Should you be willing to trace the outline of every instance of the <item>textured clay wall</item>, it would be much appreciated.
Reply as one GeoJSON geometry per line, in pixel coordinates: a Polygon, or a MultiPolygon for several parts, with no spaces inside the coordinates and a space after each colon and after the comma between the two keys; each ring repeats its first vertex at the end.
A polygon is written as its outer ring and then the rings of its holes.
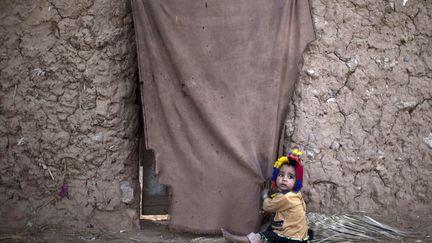
{"type": "MultiPolygon", "coordinates": [[[[138,158],[138,135],[137,74],[132,17],[128,1],[101,0],[97,1],[72,0],[68,1],[53,0],[25,1],[1,0],[0,6],[0,213],[2,224],[29,225],[43,223],[58,223],[80,227],[105,227],[118,230],[133,227],[137,217],[137,199],[136,182],[138,158]],[[61,199],[58,193],[65,180],[69,185],[69,196],[61,199]]],[[[432,0],[409,0],[404,7],[401,0],[384,1],[368,0],[311,0],[317,36],[304,55],[304,65],[287,122],[287,144],[305,149],[306,184],[305,191],[310,210],[332,212],[364,210],[370,213],[417,216],[422,213],[431,215],[432,183],[432,81],[432,24],[432,0]]]]}
{"type": "Polygon", "coordinates": [[[136,195],[132,193],[136,186],[139,106],[136,99],[137,75],[133,25],[129,1],[42,0],[38,1],[17,1],[1,0],[0,5],[0,203],[1,224],[29,225],[43,223],[58,223],[80,227],[130,228],[137,217],[136,195]],[[65,180],[68,184],[69,197],[61,199],[57,195],[65,180]]]}
{"type": "Polygon", "coordinates": [[[402,0],[385,1],[365,0],[359,1],[311,0],[317,39],[305,52],[303,70],[293,99],[292,108],[287,124],[288,145],[299,146],[305,149],[306,179],[305,191],[311,210],[330,212],[363,211],[390,216],[426,217],[432,215],[432,23],[432,0],[407,0],[405,7],[402,0]]]}

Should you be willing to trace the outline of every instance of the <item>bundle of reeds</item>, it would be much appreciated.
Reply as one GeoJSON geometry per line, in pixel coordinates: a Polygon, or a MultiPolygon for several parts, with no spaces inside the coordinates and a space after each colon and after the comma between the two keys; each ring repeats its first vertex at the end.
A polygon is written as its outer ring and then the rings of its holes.
{"type": "MultiPolygon", "coordinates": [[[[315,213],[308,213],[308,219],[310,226],[314,231],[314,238],[312,242],[318,243],[329,242],[388,242],[401,241],[409,239],[421,238],[420,233],[406,232],[380,222],[366,215],[360,213],[358,214],[340,214],[330,215],[315,213]]],[[[421,240],[416,242],[422,242],[421,240]]]]}

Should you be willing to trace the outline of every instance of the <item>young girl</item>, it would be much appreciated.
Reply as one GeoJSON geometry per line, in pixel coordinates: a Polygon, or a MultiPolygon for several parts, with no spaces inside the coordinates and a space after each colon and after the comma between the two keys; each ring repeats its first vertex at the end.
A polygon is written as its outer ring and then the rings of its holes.
{"type": "Polygon", "coordinates": [[[308,226],[306,218],[306,206],[301,193],[299,192],[302,187],[303,173],[303,167],[299,156],[302,154],[299,150],[295,150],[287,156],[281,157],[275,162],[272,177],[272,190],[273,194],[269,197],[268,190],[263,192],[263,209],[268,212],[275,213],[270,226],[266,231],[259,233],[251,233],[246,236],[242,236],[234,235],[223,229],[221,229],[224,237],[227,242],[287,242],[292,243],[303,242],[307,242],[309,238],[308,233],[308,226]]]}

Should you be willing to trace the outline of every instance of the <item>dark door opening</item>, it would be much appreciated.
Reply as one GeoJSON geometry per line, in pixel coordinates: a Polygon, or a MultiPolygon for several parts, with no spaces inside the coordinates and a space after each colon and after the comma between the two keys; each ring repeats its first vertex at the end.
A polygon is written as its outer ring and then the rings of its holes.
{"type": "Polygon", "coordinates": [[[145,215],[167,215],[169,212],[170,193],[167,187],[163,185],[158,183],[157,178],[155,172],[155,160],[153,151],[149,150],[146,150],[144,145],[142,143],[140,153],[140,174],[139,172],[140,188],[141,195],[140,200],[140,219],[146,219],[145,215]]]}

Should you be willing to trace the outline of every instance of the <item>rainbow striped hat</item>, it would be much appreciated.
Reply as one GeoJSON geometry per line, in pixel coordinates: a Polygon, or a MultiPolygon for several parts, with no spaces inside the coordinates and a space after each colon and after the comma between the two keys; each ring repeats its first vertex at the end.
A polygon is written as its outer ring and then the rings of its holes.
{"type": "Polygon", "coordinates": [[[296,182],[293,189],[293,192],[298,192],[302,188],[303,174],[303,168],[300,157],[303,153],[295,148],[292,152],[289,152],[287,156],[283,156],[278,159],[274,164],[273,172],[271,182],[272,180],[272,188],[277,188],[276,183],[276,179],[279,173],[279,171],[282,165],[286,163],[294,166],[296,174],[296,182]]]}

